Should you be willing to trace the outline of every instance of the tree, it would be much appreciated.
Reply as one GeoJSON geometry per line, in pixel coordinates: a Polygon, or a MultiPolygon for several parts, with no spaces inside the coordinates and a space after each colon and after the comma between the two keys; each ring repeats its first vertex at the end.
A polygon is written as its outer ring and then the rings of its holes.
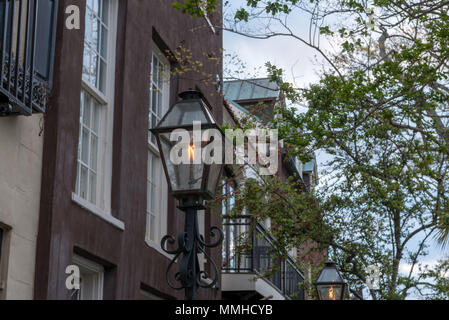
{"type": "MultiPolygon", "coordinates": [[[[278,110],[282,116],[272,123],[293,154],[305,161],[314,150],[323,150],[333,156],[322,174],[322,185],[316,192],[313,206],[299,205],[300,199],[284,195],[280,200],[289,204],[270,212],[258,207],[260,216],[268,215],[280,223],[275,233],[286,243],[297,245],[308,238],[330,248],[331,255],[353,288],[365,287],[367,275],[366,267],[379,264],[381,273],[380,289],[368,291],[373,299],[403,299],[413,293],[426,297],[447,297],[447,283],[441,275],[448,262],[442,261],[432,270],[422,265],[430,241],[436,236],[444,246],[449,237],[449,106],[449,15],[449,1],[357,0],[316,1],[282,0],[264,1],[250,0],[226,19],[223,29],[249,37],[262,39],[283,36],[313,48],[323,57],[323,69],[319,82],[307,88],[297,88],[283,80],[283,71],[268,63],[267,68],[272,80],[278,82],[292,105],[278,110]],[[296,12],[310,15],[310,29],[306,37],[296,33],[289,19],[296,12]],[[326,39],[337,48],[334,52],[325,51],[320,45],[326,39]],[[322,223],[306,224],[312,213],[322,218],[322,223]],[[306,105],[308,109],[306,113],[298,113],[295,103],[306,105]],[[291,207],[295,208],[296,216],[287,215],[291,207]],[[407,265],[409,270],[401,270],[401,266],[407,265]]],[[[242,189],[241,205],[254,204],[246,189],[242,189]]]]}

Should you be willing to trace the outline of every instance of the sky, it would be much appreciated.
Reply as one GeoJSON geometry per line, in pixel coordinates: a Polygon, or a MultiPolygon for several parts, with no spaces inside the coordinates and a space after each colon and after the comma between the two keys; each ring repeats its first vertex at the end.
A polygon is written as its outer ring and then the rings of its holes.
{"type": "MultiPolygon", "coordinates": [[[[252,39],[229,32],[224,32],[223,37],[225,53],[236,55],[243,61],[249,70],[260,70],[255,76],[262,77],[266,76],[264,66],[266,62],[270,62],[275,65],[284,69],[286,76],[286,80],[293,82],[296,87],[306,87],[319,80],[318,72],[320,71],[320,66],[319,62],[323,59],[314,49],[307,46],[294,39],[287,37],[278,37],[262,40],[252,39]]],[[[449,249],[444,250],[434,241],[429,248],[429,255],[422,260],[429,265],[434,265],[436,261],[449,255],[449,249]]],[[[309,28],[309,18],[304,15],[295,15],[290,21],[292,27],[298,35],[307,36],[309,28]]],[[[325,153],[317,151],[317,159],[318,167],[322,167],[331,157],[325,153]]],[[[325,39],[321,39],[321,47],[327,50],[333,49],[325,39]]],[[[407,272],[410,270],[410,266],[404,263],[400,267],[400,271],[407,272]]],[[[418,237],[410,243],[410,247],[416,247],[419,241],[418,237]]],[[[239,0],[232,0],[233,6],[238,6],[239,0]]]]}

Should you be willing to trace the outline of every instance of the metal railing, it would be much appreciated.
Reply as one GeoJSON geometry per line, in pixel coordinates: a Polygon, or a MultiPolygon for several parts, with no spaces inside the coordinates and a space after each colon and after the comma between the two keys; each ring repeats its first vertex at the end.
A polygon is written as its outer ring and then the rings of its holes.
{"type": "Polygon", "coordinates": [[[51,82],[53,70],[54,46],[55,42],[57,11],[57,0],[0,0],[0,116],[15,115],[31,115],[33,111],[38,112],[45,112],[51,88],[51,82]]]}
{"type": "Polygon", "coordinates": [[[272,251],[276,240],[271,235],[260,223],[255,224],[253,220],[250,216],[241,216],[237,217],[224,217],[223,226],[225,238],[223,244],[222,258],[223,261],[222,272],[229,273],[255,273],[260,275],[267,280],[285,296],[295,300],[304,300],[304,290],[297,286],[305,280],[301,273],[295,266],[294,260],[290,257],[284,260],[276,257],[272,254],[272,251]]]}

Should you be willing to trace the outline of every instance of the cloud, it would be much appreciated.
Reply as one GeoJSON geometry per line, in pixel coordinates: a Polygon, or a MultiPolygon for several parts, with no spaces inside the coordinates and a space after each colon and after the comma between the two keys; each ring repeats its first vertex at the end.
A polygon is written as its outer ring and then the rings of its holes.
{"type": "MultiPolygon", "coordinates": [[[[259,68],[264,66],[266,62],[270,62],[285,71],[286,80],[292,82],[297,86],[302,87],[308,86],[312,82],[316,82],[319,78],[317,72],[320,68],[319,60],[322,60],[316,50],[300,43],[296,40],[289,37],[278,37],[262,40],[248,38],[227,32],[224,37],[224,46],[227,53],[236,54],[245,62],[250,70],[259,68]]],[[[261,71],[265,71],[264,67],[261,71]]]]}

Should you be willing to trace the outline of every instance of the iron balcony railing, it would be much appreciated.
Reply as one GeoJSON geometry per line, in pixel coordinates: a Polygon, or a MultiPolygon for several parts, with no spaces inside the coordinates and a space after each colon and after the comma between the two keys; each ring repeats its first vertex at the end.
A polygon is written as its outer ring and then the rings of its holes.
{"type": "Polygon", "coordinates": [[[229,273],[255,273],[261,275],[280,291],[283,295],[295,300],[304,300],[304,291],[299,285],[304,281],[304,277],[296,267],[293,259],[289,257],[284,260],[274,257],[272,250],[276,240],[271,235],[262,225],[258,223],[254,225],[253,219],[249,216],[241,216],[237,217],[224,217],[223,226],[225,238],[223,244],[223,261],[222,272],[229,273]]]}
{"type": "Polygon", "coordinates": [[[0,116],[15,115],[30,115],[34,112],[45,112],[52,85],[52,81],[58,0],[0,0],[0,116]]]}

